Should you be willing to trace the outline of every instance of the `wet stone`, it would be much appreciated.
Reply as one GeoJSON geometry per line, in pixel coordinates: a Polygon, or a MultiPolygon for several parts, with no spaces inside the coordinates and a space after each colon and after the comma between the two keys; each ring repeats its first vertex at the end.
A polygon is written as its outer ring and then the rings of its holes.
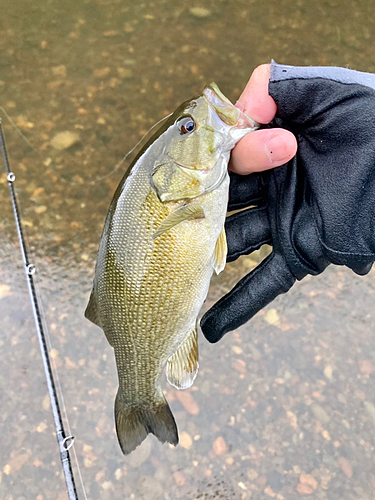
{"type": "Polygon", "coordinates": [[[119,67],[117,70],[119,77],[124,79],[128,79],[133,77],[133,72],[130,68],[126,68],[119,67]]]}
{"type": "Polygon", "coordinates": [[[193,7],[189,9],[189,11],[194,17],[201,18],[206,18],[210,16],[211,15],[211,11],[209,9],[202,7],[193,7]]]}
{"type": "Polygon", "coordinates": [[[78,133],[69,131],[64,131],[55,135],[50,144],[55,149],[60,150],[64,150],[68,149],[79,142],[80,142],[80,137],[78,133]]]}
{"type": "Polygon", "coordinates": [[[315,418],[320,421],[323,425],[328,423],[330,421],[330,417],[323,407],[317,404],[313,403],[311,406],[311,410],[315,418]]]}

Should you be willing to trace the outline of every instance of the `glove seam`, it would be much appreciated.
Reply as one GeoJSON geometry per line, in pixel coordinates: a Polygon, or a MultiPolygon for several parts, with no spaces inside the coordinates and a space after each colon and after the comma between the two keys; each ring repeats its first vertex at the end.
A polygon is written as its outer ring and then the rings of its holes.
{"type": "Polygon", "coordinates": [[[361,257],[375,257],[375,253],[373,252],[360,253],[356,252],[347,252],[336,250],[327,245],[323,242],[318,234],[319,243],[320,242],[324,249],[335,254],[343,256],[347,256],[356,257],[356,256],[361,257]]]}
{"type": "MultiPolygon", "coordinates": [[[[302,257],[297,259],[296,255],[300,256],[300,254],[295,246],[292,238],[290,238],[290,250],[291,258],[294,269],[298,270],[302,267],[301,263],[305,263],[305,259],[302,257]]],[[[304,269],[302,270],[303,276],[300,272],[296,273],[292,272],[291,267],[289,266],[287,257],[281,253],[278,254],[282,256],[291,274],[299,280],[306,275],[306,268],[310,271],[310,266],[303,265],[304,269]]],[[[283,235],[282,227],[282,223],[280,219],[280,211],[276,209],[276,221],[277,231],[279,235],[283,235]]],[[[284,185],[285,184],[281,183],[279,188],[278,182],[275,182],[275,186],[280,195],[277,199],[283,199],[284,193],[284,185]]],[[[284,245],[280,245],[280,248],[284,247],[288,249],[287,237],[284,245]]]]}
{"type": "Polygon", "coordinates": [[[233,258],[233,261],[243,255],[249,255],[254,251],[258,250],[261,246],[265,244],[269,244],[273,240],[270,238],[262,241],[258,244],[255,246],[249,246],[241,252],[237,252],[232,254],[228,254],[228,257],[233,258]]]}
{"type": "Polygon", "coordinates": [[[242,203],[238,203],[237,205],[231,205],[229,201],[228,206],[228,212],[234,211],[236,210],[240,210],[243,208],[251,208],[252,204],[256,206],[256,208],[260,208],[266,205],[259,205],[258,207],[257,203],[264,200],[264,197],[259,196],[261,197],[251,200],[250,205],[248,200],[242,203]]]}
{"type": "Polygon", "coordinates": [[[295,77],[290,77],[290,78],[274,80],[270,79],[270,83],[278,83],[288,81],[297,81],[304,80],[302,81],[323,80],[327,80],[331,82],[340,83],[340,84],[349,86],[352,85],[363,85],[361,86],[371,89],[373,88],[368,86],[367,85],[356,82],[345,82],[335,79],[327,79],[329,78],[314,76],[316,77],[311,78],[295,77]]]}
{"type": "Polygon", "coordinates": [[[359,85],[374,90],[375,86],[374,75],[369,73],[359,71],[351,70],[344,68],[324,66],[317,67],[307,66],[295,66],[278,64],[273,60],[271,60],[271,66],[270,83],[277,83],[285,81],[300,80],[311,80],[318,79],[346,85],[359,85]]]}
{"type": "Polygon", "coordinates": [[[337,250],[331,247],[324,243],[321,237],[315,214],[313,209],[310,207],[317,237],[321,245],[325,250],[341,256],[360,257],[375,257],[375,252],[364,252],[366,253],[353,252],[343,251],[337,250]]]}

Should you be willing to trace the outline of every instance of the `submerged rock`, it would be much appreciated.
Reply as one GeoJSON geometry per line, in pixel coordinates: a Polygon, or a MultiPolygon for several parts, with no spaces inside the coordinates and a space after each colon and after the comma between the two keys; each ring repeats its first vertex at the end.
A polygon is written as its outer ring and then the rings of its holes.
{"type": "Polygon", "coordinates": [[[209,17],[211,15],[211,11],[209,9],[202,7],[192,7],[194,8],[190,8],[190,12],[194,17],[203,18],[209,17]]]}
{"type": "Polygon", "coordinates": [[[80,137],[78,133],[69,131],[64,131],[55,135],[55,136],[51,141],[51,146],[58,150],[63,150],[67,149],[81,141],[80,140],[80,137]]]}

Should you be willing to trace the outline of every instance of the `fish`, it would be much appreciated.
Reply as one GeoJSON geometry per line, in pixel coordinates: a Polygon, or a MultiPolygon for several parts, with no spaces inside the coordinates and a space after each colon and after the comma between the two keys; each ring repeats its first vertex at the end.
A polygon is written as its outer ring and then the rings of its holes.
{"type": "Polygon", "coordinates": [[[231,150],[244,135],[256,129],[258,125],[230,102],[221,92],[215,82],[205,87],[201,95],[181,104],[174,113],[167,117],[156,132],[148,139],[124,175],[115,193],[108,212],[99,246],[92,291],[84,316],[102,329],[114,351],[118,375],[118,390],[115,401],[115,419],[117,435],[122,452],[126,455],[133,451],[151,432],[163,443],[179,444],[176,422],[161,388],[161,376],[165,366],[168,383],[179,390],[192,386],[198,371],[198,317],[206,297],[213,272],[219,273],[225,268],[227,247],[224,225],[227,209],[229,184],[228,165],[231,150]]]}

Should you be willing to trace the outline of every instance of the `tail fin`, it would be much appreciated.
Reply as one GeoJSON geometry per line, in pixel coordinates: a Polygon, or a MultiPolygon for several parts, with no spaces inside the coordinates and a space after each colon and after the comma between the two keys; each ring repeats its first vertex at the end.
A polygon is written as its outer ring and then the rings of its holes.
{"type": "Polygon", "coordinates": [[[177,427],[172,413],[167,402],[164,397],[154,406],[144,407],[146,406],[130,406],[123,402],[118,391],[115,402],[115,418],[117,435],[122,452],[126,455],[135,449],[146,438],[149,433],[153,433],[162,443],[167,442],[177,446],[179,440],[177,427]]]}

